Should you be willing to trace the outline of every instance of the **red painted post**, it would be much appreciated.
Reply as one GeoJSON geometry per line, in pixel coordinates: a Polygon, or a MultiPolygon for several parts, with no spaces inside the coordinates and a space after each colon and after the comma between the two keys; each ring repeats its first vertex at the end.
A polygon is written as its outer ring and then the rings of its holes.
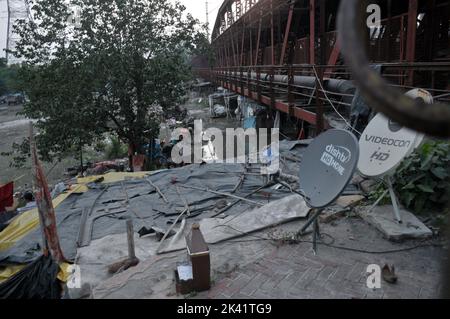
{"type": "Polygon", "coordinates": [[[309,7],[310,13],[310,40],[309,38],[310,45],[309,49],[310,53],[310,64],[314,65],[315,63],[315,11],[316,9],[315,0],[310,0],[310,9],[309,7]]]}
{"type": "MultiPolygon", "coordinates": [[[[407,62],[413,63],[415,61],[416,45],[417,24],[418,8],[418,0],[409,0],[408,19],[407,39],[406,54],[406,58],[407,62]]],[[[407,85],[413,85],[413,72],[411,69],[408,73],[407,81],[407,85]]]]}
{"type": "Polygon", "coordinates": [[[255,56],[254,65],[256,66],[258,63],[258,58],[260,46],[261,35],[262,23],[262,9],[260,9],[260,13],[259,26],[258,30],[257,43],[256,47],[255,56]]]}
{"type": "Polygon", "coordinates": [[[244,62],[244,52],[245,36],[245,26],[243,26],[242,38],[241,49],[241,53],[240,66],[242,66],[244,62]]]}
{"type": "Polygon", "coordinates": [[[292,4],[289,9],[289,11],[287,23],[286,27],[285,32],[282,50],[281,52],[280,63],[278,64],[282,65],[284,61],[284,57],[286,52],[288,41],[290,30],[292,22],[294,7],[294,5],[292,4]]]}
{"type": "Polygon", "coordinates": [[[270,19],[271,29],[271,64],[272,66],[275,65],[275,50],[274,45],[275,47],[274,30],[274,26],[273,7],[273,0],[271,0],[270,3],[270,13],[271,21],[270,19]]]}

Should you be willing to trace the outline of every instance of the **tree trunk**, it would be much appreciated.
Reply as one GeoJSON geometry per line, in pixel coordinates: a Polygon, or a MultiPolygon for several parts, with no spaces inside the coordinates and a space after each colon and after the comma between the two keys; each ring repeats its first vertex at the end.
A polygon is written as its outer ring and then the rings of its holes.
{"type": "Polygon", "coordinates": [[[131,142],[129,142],[128,147],[128,153],[129,167],[131,172],[135,171],[134,170],[133,165],[133,156],[135,155],[136,149],[135,144],[131,142]]]}

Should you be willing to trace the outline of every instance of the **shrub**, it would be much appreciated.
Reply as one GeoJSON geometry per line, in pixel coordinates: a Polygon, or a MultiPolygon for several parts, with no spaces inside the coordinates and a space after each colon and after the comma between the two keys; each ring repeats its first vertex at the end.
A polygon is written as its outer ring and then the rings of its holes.
{"type": "MultiPolygon", "coordinates": [[[[413,210],[418,213],[428,210],[436,211],[445,209],[450,200],[450,143],[441,141],[428,141],[420,147],[410,156],[403,161],[396,171],[394,178],[394,187],[401,203],[407,208],[413,210]]],[[[382,186],[370,196],[374,199],[386,188],[382,186]]]]}

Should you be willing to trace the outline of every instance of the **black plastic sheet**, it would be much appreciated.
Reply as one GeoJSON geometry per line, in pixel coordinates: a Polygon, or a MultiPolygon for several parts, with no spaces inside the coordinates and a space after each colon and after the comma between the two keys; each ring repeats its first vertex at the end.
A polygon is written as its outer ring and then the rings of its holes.
{"type": "Polygon", "coordinates": [[[59,266],[50,258],[43,255],[40,257],[2,284],[0,284],[0,299],[60,299],[62,290],[61,284],[57,277],[59,270],[59,266]]]}

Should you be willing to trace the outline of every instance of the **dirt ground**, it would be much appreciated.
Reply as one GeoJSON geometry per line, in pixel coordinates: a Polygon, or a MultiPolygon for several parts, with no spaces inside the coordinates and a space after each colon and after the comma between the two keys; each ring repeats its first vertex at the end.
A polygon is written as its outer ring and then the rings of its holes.
{"type": "MultiPolygon", "coordinates": [[[[0,105],[0,153],[10,151],[13,143],[20,143],[24,138],[28,136],[28,126],[29,120],[22,116],[16,114],[22,110],[22,106],[8,106],[4,105],[0,105]]],[[[29,162],[24,168],[19,168],[10,167],[11,158],[2,156],[0,156],[0,184],[6,183],[11,181],[15,181],[15,190],[18,191],[22,189],[26,189],[30,187],[32,181],[31,174],[31,167],[29,162]]],[[[77,161],[70,159],[65,159],[60,163],[43,163],[45,171],[50,172],[47,177],[51,186],[63,179],[65,169],[70,166],[75,165],[77,161]]]]}

